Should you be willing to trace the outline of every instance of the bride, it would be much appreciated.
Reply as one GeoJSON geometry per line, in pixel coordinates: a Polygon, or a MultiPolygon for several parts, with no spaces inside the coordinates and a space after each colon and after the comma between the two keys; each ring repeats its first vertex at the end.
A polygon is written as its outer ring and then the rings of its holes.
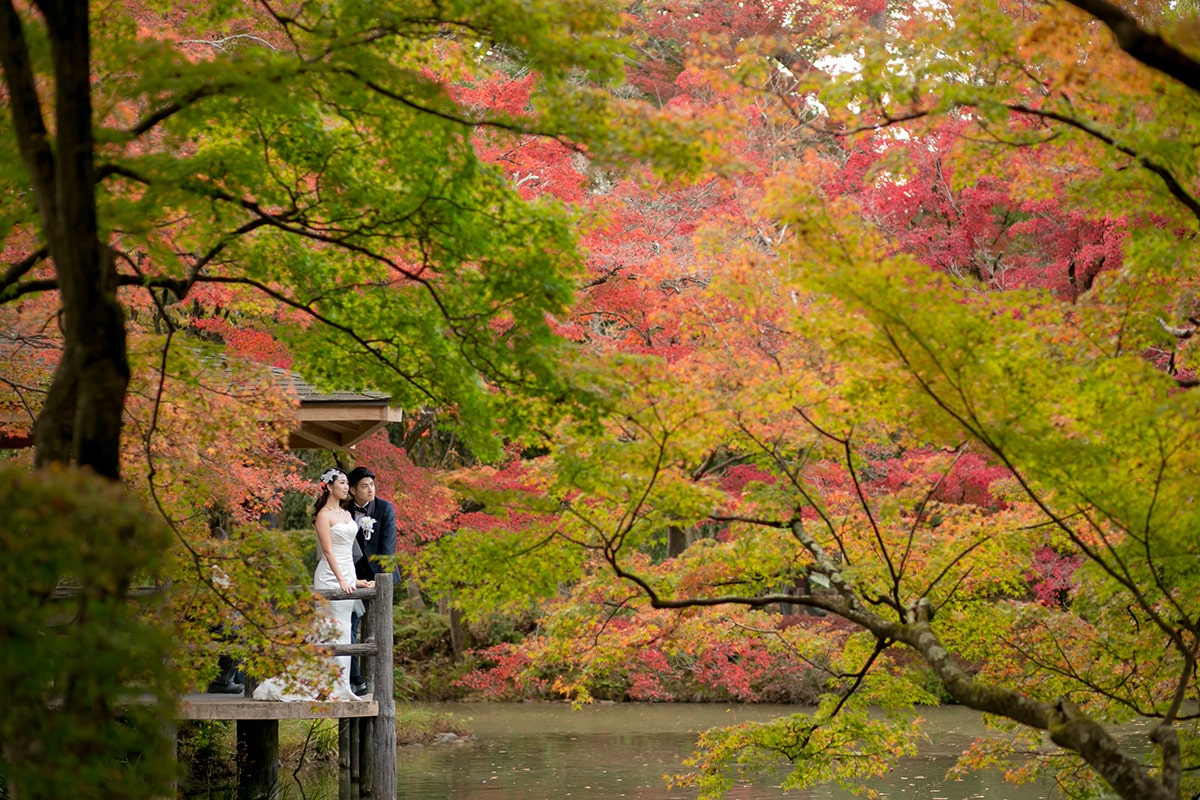
{"type": "MultiPolygon", "coordinates": [[[[339,590],[349,594],[356,589],[372,587],[374,582],[356,579],[353,556],[357,527],[350,512],[344,507],[349,496],[349,484],[346,474],[332,467],[320,477],[321,491],[315,505],[315,522],[320,556],[313,578],[314,590],[339,590]]],[[[360,700],[352,691],[349,680],[350,656],[339,656],[334,659],[338,667],[338,677],[331,687],[328,676],[317,670],[268,679],[255,689],[253,696],[255,700],[296,701],[319,700],[360,700]]],[[[353,599],[324,601],[319,616],[327,629],[331,624],[337,634],[332,643],[349,643],[351,639],[351,616],[355,603],[353,599]]]]}

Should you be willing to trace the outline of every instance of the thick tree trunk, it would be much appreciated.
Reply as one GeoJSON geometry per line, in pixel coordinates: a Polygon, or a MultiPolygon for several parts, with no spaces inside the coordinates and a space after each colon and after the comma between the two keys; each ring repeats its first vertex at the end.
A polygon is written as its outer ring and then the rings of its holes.
{"type": "Polygon", "coordinates": [[[73,345],[67,341],[45,401],[34,426],[35,463],[40,466],[52,463],[66,463],[71,461],[72,451],[73,429],[78,391],[78,367],[73,345]]]}
{"type": "MultiPolygon", "coordinates": [[[[1054,704],[1035,700],[1015,690],[978,683],[962,669],[933,632],[927,620],[919,620],[907,625],[882,624],[874,632],[908,645],[921,654],[953,698],[964,706],[1010,719],[1032,728],[1047,731],[1055,744],[1079,754],[1112,788],[1120,797],[1132,800],[1178,800],[1178,787],[1165,784],[1149,771],[1141,761],[1125,753],[1121,745],[1104,727],[1064,699],[1054,704]]],[[[1178,763],[1166,765],[1166,775],[1178,773],[1178,763]]],[[[1169,759],[1173,754],[1164,747],[1164,758],[1169,759]]]]}
{"type": "Polygon", "coordinates": [[[74,461],[112,479],[119,478],[119,451],[124,401],[129,379],[124,313],[116,297],[117,277],[112,250],[101,242],[95,198],[94,144],[90,87],[90,41],[88,7],[86,0],[38,0],[37,5],[49,30],[54,68],[54,148],[37,93],[21,21],[10,0],[0,1],[0,47],[18,142],[38,203],[41,230],[54,265],[61,302],[60,322],[64,341],[63,355],[34,433],[37,465],[74,461]]]}

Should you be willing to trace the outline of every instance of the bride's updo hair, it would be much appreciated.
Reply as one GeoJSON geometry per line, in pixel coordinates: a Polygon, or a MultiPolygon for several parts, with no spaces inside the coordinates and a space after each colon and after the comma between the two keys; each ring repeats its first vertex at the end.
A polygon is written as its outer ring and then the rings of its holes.
{"type": "Polygon", "coordinates": [[[340,477],[345,477],[345,473],[336,468],[331,468],[323,472],[319,479],[320,483],[320,489],[314,507],[314,520],[320,511],[325,505],[330,495],[330,485],[340,477]]]}

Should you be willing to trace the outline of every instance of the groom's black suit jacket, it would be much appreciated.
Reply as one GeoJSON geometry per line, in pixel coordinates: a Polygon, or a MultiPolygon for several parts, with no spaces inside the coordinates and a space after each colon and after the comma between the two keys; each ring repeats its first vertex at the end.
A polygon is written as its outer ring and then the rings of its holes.
{"type": "Polygon", "coordinates": [[[357,542],[363,554],[355,565],[357,579],[374,580],[376,574],[389,570],[372,557],[379,556],[395,556],[396,534],[395,513],[393,505],[385,500],[376,498],[367,507],[367,516],[375,520],[374,528],[369,539],[365,538],[360,524],[357,536],[357,542]]]}

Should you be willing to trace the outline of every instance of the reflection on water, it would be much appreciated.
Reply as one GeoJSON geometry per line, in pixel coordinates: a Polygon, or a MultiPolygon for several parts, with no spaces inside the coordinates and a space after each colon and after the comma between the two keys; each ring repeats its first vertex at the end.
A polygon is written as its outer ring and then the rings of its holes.
{"type": "MultiPolygon", "coordinates": [[[[424,747],[402,747],[399,752],[398,798],[406,800],[694,800],[695,789],[668,788],[664,777],[684,770],[680,763],[691,754],[698,733],[715,726],[768,718],[796,711],[793,707],[696,704],[604,704],[574,710],[563,704],[423,704],[419,707],[453,714],[474,733],[476,741],[424,747]]],[[[868,783],[885,798],[921,798],[925,800],[1037,800],[1052,796],[1046,787],[1008,785],[997,772],[975,773],[960,781],[945,780],[945,774],[959,753],[984,731],[975,713],[957,707],[923,711],[930,736],[918,758],[907,759],[886,778],[868,783]]],[[[827,786],[801,792],[785,792],[769,779],[750,785],[739,785],[729,794],[730,800],[825,799],[855,797],[851,792],[827,786]]],[[[322,791],[314,795],[337,797],[335,782],[329,795],[322,791]]],[[[308,784],[305,794],[314,798],[313,786],[308,784]]]]}
{"type": "MultiPolygon", "coordinates": [[[[694,799],[695,790],[668,788],[664,776],[682,771],[681,762],[691,754],[697,734],[712,727],[750,720],[764,720],[795,711],[792,707],[676,704],[603,704],[574,710],[563,704],[440,704],[432,707],[464,720],[477,739],[474,743],[400,750],[400,800],[565,800],[569,798],[651,800],[694,799]]],[[[922,749],[922,757],[909,760],[874,787],[887,797],[958,798],[991,798],[995,800],[1032,800],[1046,796],[1040,788],[1011,786],[995,773],[976,774],[963,781],[946,781],[943,776],[956,757],[982,730],[977,714],[962,708],[930,709],[928,730],[936,731],[922,749]]],[[[787,794],[767,780],[763,785],[739,786],[731,794],[731,800],[762,800],[786,797],[834,798],[854,796],[833,786],[787,794]]]]}

